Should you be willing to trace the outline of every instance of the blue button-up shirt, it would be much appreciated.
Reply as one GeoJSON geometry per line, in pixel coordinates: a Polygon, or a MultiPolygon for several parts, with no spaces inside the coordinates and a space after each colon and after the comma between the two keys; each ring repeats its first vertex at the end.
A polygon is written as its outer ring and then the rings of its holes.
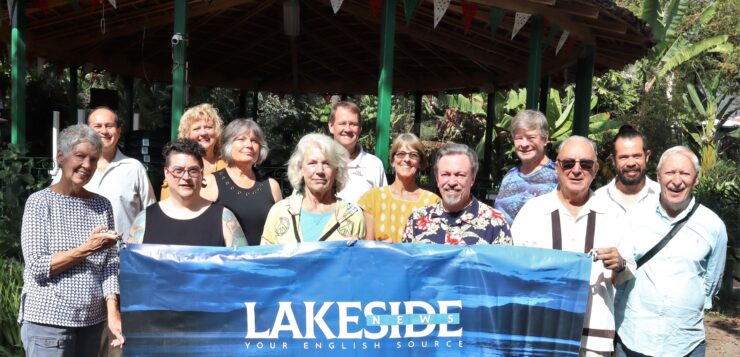
{"type": "MultiPolygon", "coordinates": [[[[616,318],[617,330],[621,340],[626,347],[633,351],[652,356],[684,356],[697,347],[705,338],[703,321],[705,309],[711,308],[713,297],[718,291],[725,264],[727,245],[727,232],[724,224],[717,215],[704,206],[700,206],[694,214],[663,249],[634,273],[634,278],[618,288],[616,300],[616,318]]],[[[683,218],[697,202],[693,198],[691,204],[675,218],[670,218],[656,199],[653,204],[637,208],[628,214],[633,231],[635,260],[639,259],[661,240],[678,220],[683,218]]]]}

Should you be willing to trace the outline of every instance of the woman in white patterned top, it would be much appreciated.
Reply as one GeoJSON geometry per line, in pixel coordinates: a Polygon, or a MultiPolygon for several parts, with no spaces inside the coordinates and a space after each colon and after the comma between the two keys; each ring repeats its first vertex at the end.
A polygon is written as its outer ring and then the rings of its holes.
{"type": "Polygon", "coordinates": [[[75,125],[61,131],[57,159],[63,173],[60,182],[31,195],[26,203],[22,225],[21,242],[25,262],[24,279],[19,317],[23,345],[27,356],[95,356],[98,350],[101,333],[106,320],[116,338],[110,345],[119,348],[123,343],[120,313],[118,303],[119,287],[117,274],[118,260],[115,244],[121,234],[114,231],[114,222],[111,204],[107,199],[84,189],[94,173],[102,148],[101,140],[94,130],[85,125],[75,125]]]}

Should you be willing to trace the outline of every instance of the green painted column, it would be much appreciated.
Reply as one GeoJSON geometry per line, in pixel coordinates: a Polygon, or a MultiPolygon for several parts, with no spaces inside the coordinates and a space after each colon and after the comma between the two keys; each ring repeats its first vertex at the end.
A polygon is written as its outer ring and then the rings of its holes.
{"type": "Polygon", "coordinates": [[[531,20],[531,25],[529,45],[528,71],[527,88],[527,98],[526,105],[527,109],[538,110],[539,92],[539,88],[541,77],[542,47],[542,42],[543,22],[541,16],[533,16],[531,20]]]}
{"type": "Polygon", "coordinates": [[[174,11],[175,18],[174,20],[173,53],[173,67],[172,100],[171,137],[173,140],[177,138],[179,123],[181,117],[184,111],[186,92],[186,61],[186,44],[187,34],[186,30],[187,20],[187,0],[175,0],[174,11]],[[180,40],[174,45],[176,35],[180,40]]]}
{"type": "Polygon", "coordinates": [[[386,0],[383,5],[382,22],[381,47],[381,56],[380,71],[378,85],[378,115],[376,128],[377,132],[377,139],[375,153],[381,160],[384,164],[386,171],[389,167],[389,157],[391,102],[393,82],[394,49],[395,35],[396,13],[396,0],[386,0]]]}
{"type": "Polygon", "coordinates": [[[592,92],[592,87],[594,64],[594,47],[588,44],[585,49],[585,55],[577,61],[576,74],[576,80],[573,129],[572,131],[573,135],[588,136],[590,112],[590,107],[592,92]]]}
{"type": "Polygon", "coordinates": [[[26,20],[25,13],[25,1],[16,0],[12,2],[11,27],[11,101],[10,105],[11,115],[11,143],[17,146],[21,151],[25,151],[27,147],[26,138],[26,77],[27,73],[26,64],[25,33],[26,20]]]}

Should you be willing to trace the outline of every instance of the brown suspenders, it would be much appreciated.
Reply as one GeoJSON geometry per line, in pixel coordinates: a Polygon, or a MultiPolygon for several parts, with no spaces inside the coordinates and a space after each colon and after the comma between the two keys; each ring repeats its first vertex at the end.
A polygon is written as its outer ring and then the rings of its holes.
{"type": "MultiPolygon", "coordinates": [[[[559,210],[556,210],[551,213],[552,227],[552,247],[556,250],[562,250],[562,236],[560,219],[559,214],[559,210]]],[[[584,253],[589,253],[593,249],[595,228],[595,222],[596,214],[594,211],[590,211],[588,215],[584,253]]]]}
{"type": "MultiPolygon", "coordinates": [[[[556,210],[551,213],[552,227],[552,247],[556,250],[562,250],[562,232],[559,214],[559,210],[556,210]]],[[[596,212],[590,211],[588,215],[584,253],[588,253],[593,249],[594,241],[596,212]]],[[[611,330],[584,328],[582,333],[584,336],[588,336],[613,339],[615,336],[615,331],[611,330]]]]}

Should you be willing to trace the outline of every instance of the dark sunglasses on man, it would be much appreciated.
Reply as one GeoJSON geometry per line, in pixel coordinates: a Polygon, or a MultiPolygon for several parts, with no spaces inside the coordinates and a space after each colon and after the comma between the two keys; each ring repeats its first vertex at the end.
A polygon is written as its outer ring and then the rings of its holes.
{"type": "Polygon", "coordinates": [[[570,170],[574,168],[576,164],[580,165],[581,169],[586,170],[591,170],[595,164],[595,160],[582,160],[566,159],[562,160],[558,159],[557,161],[560,166],[563,170],[570,170]]]}

